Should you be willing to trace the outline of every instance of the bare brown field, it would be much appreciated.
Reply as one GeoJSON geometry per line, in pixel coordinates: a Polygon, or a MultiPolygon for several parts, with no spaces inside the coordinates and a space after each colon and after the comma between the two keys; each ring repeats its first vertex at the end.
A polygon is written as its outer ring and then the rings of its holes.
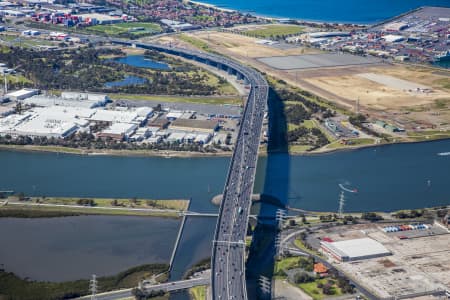
{"type": "Polygon", "coordinates": [[[284,50],[273,46],[262,45],[255,43],[260,39],[251,37],[243,36],[236,34],[211,31],[213,32],[200,32],[188,34],[189,35],[199,39],[209,44],[214,48],[219,47],[237,55],[252,58],[274,56],[283,56],[304,54],[311,53],[319,53],[320,51],[303,47],[298,47],[284,50]]]}
{"type": "Polygon", "coordinates": [[[432,70],[426,69],[412,68],[396,65],[388,67],[381,67],[361,68],[358,73],[358,69],[351,68],[346,75],[342,68],[336,71],[327,70],[330,75],[326,76],[323,69],[320,74],[303,79],[313,85],[353,102],[359,99],[360,105],[379,110],[400,109],[426,105],[432,105],[439,99],[450,98],[450,90],[444,88],[441,83],[445,76],[434,74],[432,70]],[[399,88],[395,88],[358,76],[358,74],[371,73],[384,76],[386,75],[413,83],[429,86],[433,90],[428,93],[403,90],[399,88]],[[325,76],[320,76],[323,73],[325,76]]]}
{"type": "MultiPolygon", "coordinates": [[[[279,79],[283,80],[289,84],[311,92],[328,100],[350,111],[354,111],[356,100],[360,98],[360,112],[392,123],[403,124],[406,129],[425,128],[447,129],[450,123],[450,73],[444,70],[440,71],[430,68],[397,64],[386,64],[382,63],[368,66],[346,66],[296,70],[276,70],[256,59],[262,57],[298,55],[316,53],[323,53],[319,50],[300,47],[285,49],[280,47],[256,44],[257,38],[243,36],[236,34],[212,31],[204,32],[184,33],[199,43],[207,45],[208,49],[230,57],[279,79]],[[432,93],[418,92],[414,93],[381,84],[357,75],[364,73],[372,73],[378,75],[389,76],[432,88],[432,93]]],[[[195,48],[195,46],[174,36],[160,38],[161,42],[183,47],[195,48]]]]}

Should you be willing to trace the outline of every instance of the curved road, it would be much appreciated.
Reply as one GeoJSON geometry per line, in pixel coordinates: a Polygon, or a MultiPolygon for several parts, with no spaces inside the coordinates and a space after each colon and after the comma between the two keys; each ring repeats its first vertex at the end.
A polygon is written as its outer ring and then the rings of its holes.
{"type": "Polygon", "coordinates": [[[268,85],[264,77],[257,71],[228,58],[213,54],[161,45],[154,43],[144,43],[120,40],[110,40],[110,42],[163,52],[184,57],[225,70],[241,79],[250,85],[250,92],[244,110],[233,154],[229,168],[213,242],[211,269],[212,271],[211,278],[212,296],[213,300],[247,299],[245,272],[245,239],[251,203],[251,195],[253,190],[261,133],[268,97],[268,85]]]}

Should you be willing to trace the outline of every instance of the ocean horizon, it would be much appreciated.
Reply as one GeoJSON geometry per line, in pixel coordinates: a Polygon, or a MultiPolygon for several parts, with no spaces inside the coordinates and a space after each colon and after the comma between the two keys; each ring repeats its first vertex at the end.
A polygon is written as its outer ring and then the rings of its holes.
{"type": "Polygon", "coordinates": [[[299,0],[295,1],[289,0],[254,0],[241,1],[231,0],[202,0],[199,2],[210,4],[220,8],[232,9],[251,14],[261,16],[277,18],[286,18],[318,22],[354,23],[355,24],[374,24],[423,6],[437,6],[450,7],[450,0],[381,0],[368,2],[357,0],[343,0],[339,1],[333,0],[299,0]]]}

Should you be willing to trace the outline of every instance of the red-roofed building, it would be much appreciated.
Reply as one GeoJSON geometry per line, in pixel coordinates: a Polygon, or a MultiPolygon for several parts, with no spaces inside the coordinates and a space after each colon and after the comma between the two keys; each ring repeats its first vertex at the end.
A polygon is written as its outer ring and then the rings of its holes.
{"type": "Polygon", "coordinates": [[[315,265],[314,263],[314,269],[313,271],[317,274],[318,274],[323,277],[324,276],[328,275],[328,269],[324,264],[320,263],[316,263],[315,265]]]}

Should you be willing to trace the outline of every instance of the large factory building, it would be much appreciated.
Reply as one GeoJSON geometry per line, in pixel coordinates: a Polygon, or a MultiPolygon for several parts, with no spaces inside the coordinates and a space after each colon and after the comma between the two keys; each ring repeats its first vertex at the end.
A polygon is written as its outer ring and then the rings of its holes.
{"type": "Polygon", "coordinates": [[[391,255],[391,252],[387,249],[380,243],[370,238],[362,238],[360,239],[354,239],[342,241],[334,242],[321,241],[321,250],[325,253],[330,256],[334,259],[341,262],[354,261],[373,258],[391,255]]]}

